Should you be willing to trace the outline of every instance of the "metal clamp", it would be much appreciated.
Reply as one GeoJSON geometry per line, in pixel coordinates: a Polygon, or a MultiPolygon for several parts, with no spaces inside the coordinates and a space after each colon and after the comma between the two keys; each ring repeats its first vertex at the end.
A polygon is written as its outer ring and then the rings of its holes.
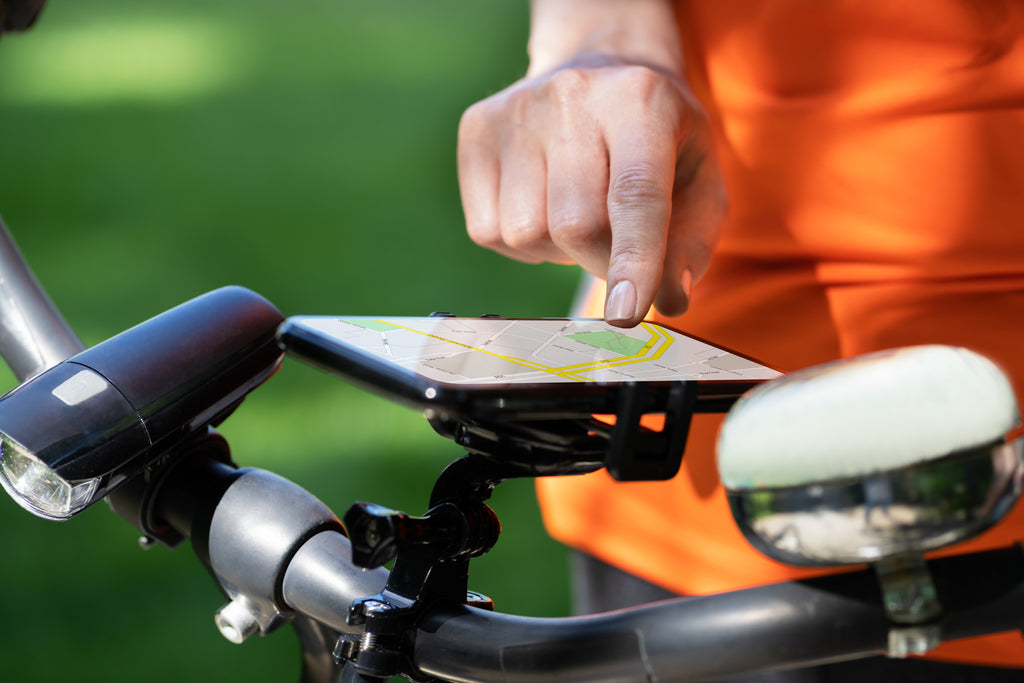
{"type": "Polygon", "coordinates": [[[910,553],[883,559],[873,565],[880,584],[885,611],[893,625],[888,636],[888,656],[898,658],[924,654],[938,646],[941,641],[940,620],[943,611],[932,576],[923,555],[910,553]]]}

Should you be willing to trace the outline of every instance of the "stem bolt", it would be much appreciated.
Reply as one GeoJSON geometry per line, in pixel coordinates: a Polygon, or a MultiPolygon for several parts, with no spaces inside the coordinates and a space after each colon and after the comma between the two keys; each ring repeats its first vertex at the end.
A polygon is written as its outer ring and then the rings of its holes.
{"type": "Polygon", "coordinates": [[[254,634],[259,631],[259,623],[256,616],[250,608],[246,600],[242,598],[236,598],[222,607],[215,615],[215,622],[222,635],[229,641],[236,644],[240,644],[254,634]]]}

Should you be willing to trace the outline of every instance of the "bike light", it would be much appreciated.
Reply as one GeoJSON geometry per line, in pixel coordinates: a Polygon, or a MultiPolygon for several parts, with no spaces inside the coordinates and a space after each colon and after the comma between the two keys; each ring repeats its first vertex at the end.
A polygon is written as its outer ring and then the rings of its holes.
{"type": "Polygon", "coordinates": [[[58,520],[70,518],[126,482],[148,474],[167,459],[167,454],[182,440],[222,421],[246,394],[271,375],[279,365],[282,354],[273,336],[282,316],[268,301],[243,288],[230,286],[191,300],[44,371],[0,398],[0,484],[23,507],[41,517],[58,520]]]}
{"type": "Polygon", "coordinates": [[[95,478],[74,484],[69,483],[37,458],[5,436],[0,438],[0,481],[9,494],[35,514],[49,518],[64,519],[73,515],[89,504],[100,480],[95,478]]]}

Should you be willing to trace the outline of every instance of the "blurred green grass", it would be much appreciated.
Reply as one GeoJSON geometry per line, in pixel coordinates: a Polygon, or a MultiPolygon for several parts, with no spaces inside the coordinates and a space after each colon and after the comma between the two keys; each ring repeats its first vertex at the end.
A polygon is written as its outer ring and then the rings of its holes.
{"type": "MultiPolygon", "coordinates": [[[[273,300],[285,314],[424,314],[441,309],[461,314],[560,315],[567,311],[577,274],[566,267],[517,265],[478,249],[465,237],[455,178],[455,131],[461,110],[519,76],[525,68],[526,2],[383,0],[377,2],[233,0],[139,3],[126,0],[53,0],[30,33],[0,39],[0,211],[48,292],[89,345],[197,294],[228,283],[246,285],[273,300]]],[[[133,530],[100,505],[65,525],[37,521],[4,497],[0,502],[0,635],[1,679],[26,683],[55,681],[295,680],[299,669],[295,639],[285,631],[235,647],[219,637],[211,619],[222,598],[188,549],[140,551],[133,530]]],[[[434,476],[459,454],[417,415],[291,361],[284,370],[251,397],[223,427],[239,463],[273,470],[307,487],[339,513],[358,498],[421,513],[434,476]]],[[[543,535],[530,483],[510,482],[499,487],[493,504],[504,524],[503,536],[493,554],[474,563],[471,584],[510,612],[553,615],[567,610],[565,552],[543,535]]]]}

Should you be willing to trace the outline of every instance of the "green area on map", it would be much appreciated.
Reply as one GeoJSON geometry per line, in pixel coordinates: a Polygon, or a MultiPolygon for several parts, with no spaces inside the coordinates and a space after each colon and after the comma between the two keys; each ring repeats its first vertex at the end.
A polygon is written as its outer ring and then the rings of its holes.
{"type": "Polygon", "coordinates": [[[370,318],[342,318],[341,321],[370,330],[380,332],[393,331],[395,326],[385,322],[370,318]]]}
{"type": "Polygon", "coordinates": [[[638,355],[646,345],[647,341],[616,332],[603,330],[563,335],[564,337],[587,345],[606,350],[626,356],[638,355]]]}

